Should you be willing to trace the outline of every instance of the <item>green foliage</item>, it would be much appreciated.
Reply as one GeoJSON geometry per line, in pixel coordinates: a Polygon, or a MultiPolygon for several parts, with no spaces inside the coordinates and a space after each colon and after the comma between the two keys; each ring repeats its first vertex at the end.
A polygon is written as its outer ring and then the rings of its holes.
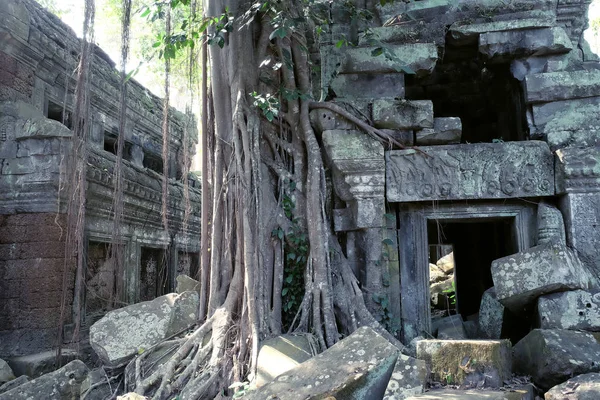
{"type": "Polygon", "coordinates": [[[278,98],[268,93],[265,95],[260,94],[255,91],[249,95],[254,99],[253,105],[261,110],[268,121],[272,121],[277,116],[279,112],[280,104],[278,98]]]}
{"type": "Polygon", "coordinates": [[[449,301],[451,305],[455,306],[456,304],[456,285],[454,279],[452,282],[452,287],[448,289],[442,291],[442,293],[446,294],[449,301]]]}

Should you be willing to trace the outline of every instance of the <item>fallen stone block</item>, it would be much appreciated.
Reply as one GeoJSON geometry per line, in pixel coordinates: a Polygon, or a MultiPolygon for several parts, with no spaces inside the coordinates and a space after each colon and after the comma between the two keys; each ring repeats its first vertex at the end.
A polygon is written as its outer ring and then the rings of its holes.
{"type": "Polygon", "coordinates": [[[263,342],[259,351],[257,365],[257,374],[256,387],[260,387],[273,380],[280,375],[287,372],[298,365],[314,356],[318,351],[318,346],[315,338],[311,335],[281,335],[263,342]]]}
{"type": "Polygon", "coordinates": [[[397,348],[368,327],[362,327],[324,352],[297,366],[256,391],[250,392],[245,396],[250,400],[263,400],[267,398],[277,398],[281,400],[324,399],[332,395],[335,399],[362,400],[383,398],[388,383],[396,364],[399,352],[397,348]]]}
{"type": "Polygon", "coordinates": [[[432,284],[445,280],[449,277],[435,264],[430,263],[429,266],[429,283],[432,284]]]}
{"type": "Polygon", "coordinates": [[[468,339],[464,327],[464,322],[460,314],[456,314],[450,316],[434,320],[432,318],[432,334],[439,339],[444,340],[461,340],[468,339]]]}
{"type": "Polygon", "coordinates": [[[488,32],[480,35],[479,42],[479,52],[485,56],[492,62],[504,62],[523,57],[534,55],[540,56],[545,55],[562,54],[567,53],[573,49],[573,44],[564,29],[559,27],[551,28],[514,30],[494,32],[488,32]]]}
{"type": "Polygon", "coordinates": [[[131,392],[117,397],[117,400],[145,400],[148,398],[136,393],[131,392]]]}
{"type": "Polygon", "coordinates": [[[176,283],[177,281],[176,290],[176,294],[181,294],[188,291],[193,291],[200,292],[200,282],[184,274],[176,276],[176,283]]]}
{"type": "Polygon", "coordinates": [[[193,325],[196,321],[199,297],[197,292],[186,292],[179,295],[173,293],[162,296],[150,301],[140,303],[111,311],[93,325],[90,329],[90,344],[105,365],[114,366],[120,365],[128,361],[141,351],[148,349],[170,336],[184,330],[193,325]]]}
{"type": "Polygon", "coordinates": [[[444,273],[449,274],[453,273],[454,271],[455,264],[453,252],[451,252],[437,261],[436,264],[444,273]]]}
{"type": "Polygon", "coordinates": [[[407,67],[418,76],[424,76],[430,74],[433,70],[436,64],[438,58],[437,47],[432,43],[418,43],[414,44],[392,45],[387,46],[384,52],[377,51],[381,47],[351,47],[346,49],[340,68],[339,72],[343,74],[354,73],[385,73],[402,72],[402,67],[407,67]]]}
{"type": "Polygon", "coordinates": [[[82,361],[78,360],[74,360],[63,367],[53,372],[41,376],[4,393],[0,394],[0,400],[25,400],[36,399],[59,400],[70,400],[79,398],[81,384],[87,375],[88,369],[82,361]]]}
{"type": "Polygon", "coordinates": [[[554,387],[545,393],[544,400],[595,400],[600,399],[600,373],[589,373],[576,376],[554,387]]]}
{"type": "Polygon", "coordinates": [[[400,354],[397,360],[393,371],[385,392],[383,399],[390,400],[401,400],[414,395],[422,393],[427,382],[428,376],[428,370],[425,361],[400,354]]]}
{"type": "Polygon", "coordinates": [[[451,296],[454,295],[455,290],[454,281],[454,275],[446,276],[446,279],[437,283],[430,285],[430,300],[431,306],[437,309],[446,310],[450,308],[452,301],[451,296]]]}
{"type": "Polygon", "coordinates": [[[15,376],[12,369],[7,362],[1,359],[0,360],[0,384],[2,384],[11,380],[15,379],[15,376]]]}
{"type": "Polygon", "coordinates": [[[502,331],[503,319],[505,308],[497,299],[494,286],[483,293],[479,313],[479,332],[484,338],[491,339],[500,339],[502,331]]]}
{"type": "Polygon", "coordinates": [[[554,328],[561,329],[581,330],[592,331],[600,331],[600,293],[591,293],[581,290],[572,291],[552,294],[540,297],[538,300],[537,308],[538,326],[543,329],[550,329],[554,328]]]}
{"type": "Polygon", "coordinates": [[[588,289],[593,283],[593,277],[583,265],[575,253],[564,245],[557,243],[552,243],[533,247],[522,252],[493,261],[491,267],[492,276],[495,286],[497,298],[501,303],[512,311],[518,314],[522,313],[532,305],[539,296],[560,291],[579,289],[588,289]]]}
{"type": "Polygon", "coordinates": [[[515,345],[513,351],[513,370],[518,373],[531,375],[533,382],[541,388],[547,390],[573,376],[586,373],[600,371],[600,345],[591,334],[582,332],[557,329],[535,329],[515,345]]]}
{"type": "Polygon", "coordinates": [[[405,93],[404,74],[400,73],[387,73],[383,74],[369,73],[363,73],[359,74],[338,74],[333,80],[329,88],[335,93],[336,97],[343,98],[365,98],[369,99],[378,98],[404,98],[405,93]]]}
{"type": "Polygon", "coordinates": [[[25,375],[22,375],[18,377],[1,385],[0,386],[0,394],[6,392],[15,388],[21,385],[30,381],[29,377],[25,375]]]}
{"type": "Polygon", "coordinates": [[[439,389],[431,390],[423,394],[407,398],[406,400],[534,400],[535,396],[533,387],[530,384],[521,388],[506,390],[480,390],[474,389],[468,390],[446,389],[439,389]]]}
{"type": "Polygon", "coordinates": [[[460,143],[462,132],[462,124],[460,118],[452,117],[446,118],[434,118],[434,129],[423,129],[416,132],[416,145],[436,145],[455,144],[460,143]]]}
{"type": "Polygon", "coordinates": [[[373,122],[375,127],[381,128],[407,130],[412,129],[433,128],[434,124],[433,109],[433,103],[428,100],[401,100],[377,99],[373,101],[373,122]]]}
{"type": "Polygon", "coordinates": [[[111,399],[113,395],[113,390],[118,386],[118,382],[113,383],[114,387],[112,386],[107,374],[103,368],[96,368],[89,372],[87,376],[80,386],[80,395],[82,399],[91,400],[102,400],[111,399]]]}
{"type": "Polygon", "coordinates": [[[464,384],[476,387],[500,387],[506,379],[511,378],[511,345],[509,340],[488,341],[478,340],[424,340],[417,343],[417,358],[425,360],[430,368],[433,380],[450,384],[464,384]]]}
{"type": "Polygon", "coordinates": [[[528,103],[544,103],[579,98],[596,97],[600,92],[600,70],[585,70],[581,71],[568,71],[536,74],[525,77],[526,99],[528,103]]]}
{"type": "MultiPolygon", "coordinates": [[[[54,350],[44,352],[16,357],[9,359],[9,363],[17,376],[26,375],[32,378],[36,378],[43,375],[56,370],[56,351],[54,350]]],[[[63,349],[61,352],[61,364],[66,364],[78,358],[78,354],[76,351],[69,349],[63,349]]]]}

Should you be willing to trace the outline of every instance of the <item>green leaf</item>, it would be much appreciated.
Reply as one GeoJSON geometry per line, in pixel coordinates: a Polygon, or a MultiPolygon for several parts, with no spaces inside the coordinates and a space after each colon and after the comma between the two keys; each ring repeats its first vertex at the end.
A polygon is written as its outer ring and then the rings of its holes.
{"type": "Polygon", "coordinates": [[[282,229],[279,229],[277,235],[280,240],[283,240],[284,237],[284,233],[282,229]]]}
{"type": "Polygon", "coordinates": [[[346,39],[342,39],[338,40],[338,42],[336,42],[336,48],[341,48],[346,43],[346,39]]]}
{"type": "Polygon", "coordinates": [[[376,57],[382,55],[384,51],[382,47],[376,47],[378,48],[374,48],[371,53],[371,56],[376,57]]]}
{"type": "Polygon", "coordinates": [[[284,288],[282,291],[282,296],[284,296],[288,293],[289,289],[290,288],[284,288]]]}
{"type": "Polygon", "coordinates": [[[289,275],[291,276],[286,277],[285,282],[289,284],[291,284],[293,280],[293,276],[289,275]]]}

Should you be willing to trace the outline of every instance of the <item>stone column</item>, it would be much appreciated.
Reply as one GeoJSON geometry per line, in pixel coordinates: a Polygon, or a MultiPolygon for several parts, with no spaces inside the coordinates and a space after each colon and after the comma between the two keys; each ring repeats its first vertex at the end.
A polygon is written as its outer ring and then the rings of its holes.
{"type": "Polygon", "coordinates": [[[597,279],[597,284],[600,284],[600,237],[599,233],[600,219],[600,148],[595,147],[591,148],[569,148],[558,150],[556,154],[556,192],[561,195],[560,202],[560,207],[565,220],[567,244],[577,251],[579,257],[597,279]]]}

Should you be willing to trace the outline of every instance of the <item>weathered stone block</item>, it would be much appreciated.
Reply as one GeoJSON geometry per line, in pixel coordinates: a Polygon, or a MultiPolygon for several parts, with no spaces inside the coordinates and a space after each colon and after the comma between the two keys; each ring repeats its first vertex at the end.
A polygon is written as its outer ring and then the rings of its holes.
{"type": "Polygon", "coordinates": [[[318,132],[323,132],[327,130],[349,130],[356,129],[355,125],[346,119],[333,112],[328,110],[318,109],[310,112],[311,123],[315,128],[318,132]]]}
{"type": "Polygon", "coordinates": [[[186,292],[180,295],[170,294],[159,297],[151,301],[139,303],[109,312],[90,328],[90,344],[104,364],[114,366],[125,363],[138,353],[153,346],[166,338],[195,324],[199,298],[197,292],[186,292]]]}
{"type": "Polygon", "coordinates": [[[88,369],[82,361],[78,360],[74,360],[63,367],[53,372],[44,375],[4,393],[0,394],[0,400],[22,400],[37,399],[60,400],[70,400],[79,397],[81,383],[87,375],[88,369]]]}
{"type": "Polygon", "coordinates": [[[340,74],[335,77],[332,82],[330,88],[338,98],[364,98],[368,99],[379,98],[404,98],[405,93],[404,78],[404,74],[400,73],[387,73],[383,74],[369,73],[362,73],[358,74],[340,74]]]}
{"type": "Polygon", "coordinates": [[[422,393],[427,382],[428,376],[427,366],[425,362],[399,353],[391,378],[388,383],[383,400],[400,400],[405,399],[413,395],[422,393]]]}
{"type": "Polygon", "coordinates": [[[11,380],[15,379],[15,376],[11,368],[6,361],[0,359],[0,384],[2,384],[11,380]]]}
{"type": "Polygon", "coordinates": [[[451,389],[437,389],[431,390],[424,394],[411,397],[406,400],[483,400],[535,400],[535,392],[532,386],[528,385],[521,388],[511,388],[511,390],[485,390],[485,391],[474,389],[469,390],[451,389]]]}
{"type": "Polygon", "coordinates": [[[502,333],[503,319],[505,308],[497,299],[494,286],[483,293],[479,311],[479,331],[484,338],[493,339],[499,339],[502,333]]]}
{"type": "Polygon", "coordinates": [[[595,331],[600,331],[600,293],[591,293],[581,290],[572,291],[552,294],[540,297],[538,300],[537,308],[538,326],[543,329],[550,329],[554,328],[563,329],[595,331]]]}
{"type": "Polygon", "coordinates": [[[503,62],[517,58],[529,56],[534,54],[538,56],[567,53],[573,49],[573,44],[563,28],[556,27],[551,28],[533,29],[528,29],[512,31],[490,32],[481,34],[479,40],[479,52],[491,60],[491,62],[503,62]]]}
{"type": "Polygon", "coordinates": [[[391,202],[403,202],[464,199],[518,198],[554,195],[553,157],[546,143],[534,141],[521,142],[487,143],[423,147],[418,151],[412,149],[391,151],[386,152],[386,180],[387,200],[391,202]]]}
{"type": "Polygon", "coordinates": [[[433,130],[429,129],[423,129],[416,132],[416,144],[420,146],[425,145],[436,145],[455,144],[460,143],[462,132],[462,124],[460,118],[454,117],[449,117],[447,118],[434,118],[434,126],[433,130]]]}
{"type": "Polygon", "coordinates": [[[555,329],[549,330],[535,329],[515,345],[513,351],[513,368],[515,372],[524,374],[531,375],[534,383],[543,389],[547,390],[573,376],[590,372],[600,372],[600,345],[591,334],[575,331],[555,329]]]}
{"type": "Polygon", "coordinates": [[[339,72],[344,74],[351,73],[380,73],[401,72],[401,67],[408,67],[418,76],[422,76],[430,74],[433,70],[436,64],[438,56],[437,52],[437,48],[434,44],[424,43],[416,43],[418,44],[394,45],[390,45],[386,47],[387,51],[374,57],[373,52],[377,47],[356,47],[346,49],[339,72]]]}
{"type": "Polygon", "coordinates": [[[356,400],[363,400],[383,398],[387,386],[397,361],[399,352],[397,348],[368,327],[362,327],[324,352],[299,365],[256,391],[245,395],[250,400],[263,400],[272,396],[284,400],[333,397],[341,399],[356,400]]]}
{"type": "Polygon", "coordinates": [[[441,258],[436,262],[436,266],[442,270],[445,274],[450,274],[454,272],[455,266],[453,251],[452,251],[441,258]]]}
{"type": "Polygon", "coordinates": [[[435,264],[433,264],[429,263],[429,280],[430,284],[437,283],[439,282],[447,279],[447,275],[435,264]]]}
{"type": "Polygon", "coordinates": [[[600,399],[600,374],[596,373],[589,373],[576,376],[550,389],[544,396],[544,400],[595,400],[600,399]]]}
{"type": "Polygon", "coordinates": [[[491,270],[498,300],[505,306],[517,314],[521,313],[535,302],[537,298],[545,294],[561,291],[577,289],[588,289],[592,284],[594,278],[583,265],[575,253],[564,245],[554,243],[536,246],[516,254],[492,261],[491,270]]]}
{"type": "Polygon", "coordinates": [[[434,128],[433,103],[428,100],[403,100],[377,99],[373,101],[373,122],[376,128],[401,129],[399,130],[411,129],[434,128]]]}
{"type": "Polygon", "coordinates": [[[456,384],[470,383],[475,384],[482,384],[487,387],[498,387],[503,385],[503,381],[511,377],[511,346],[510,341],[448,340],[424,340],[417,343],[417,358],[425,360],[430,367],[433,380],[456,384]]]}
{"type": "Polygon", "coordinates": [[[556,16],[552,13],[542,13],[536,18],[511,19],[507,20],[478,23],[470,23],[462,21],[453,24],[449,30],[451,42],[457,45],[463,45],[477,42],[480,34],[485,34],[489,32],[510,31],[537,28],[550,28],[556,23],[556,16]]]}
{"type": "Polygon", "coordinates": [[[181,294],[188,291],[193,291],[200,292],[200,282],[184,274],[181,274],[176,277],[177,284],[176,289],[176,293],[181,294]]]}
{"type": "Polygon", "coordinates": [[[4,393],[30,381],[29,377],[25,375],[21,375],[21,376],[5,383],[1,385],[0,386],[0,394],[4,393]]]}
{"type": "MultiPolygon", "coordinates": [[[[32,378],[38,377],[56,370],[57,369],[56,360],[56,351],[54,350],[17,357],[13,357],[8,361],[16,375],[26,375],[32,378]]],[[[63,349],[61,352],[61,364],[65,364],[74,360],[78,357],[78,353],[76,351],[69,349],[63,349]]],[[[48,312],[48,310],[41,310],[44,312],[48,312]]]]}
{"type": "MultiPolygon", "coordinates": [[[[432,335],[437,336],[441,328],[443,330],[449,328],[457,328],[462,329],[463,324],[463,320],[461,314],[451,315],[446,317],[438,318],[432,318],[431,325],[431,331],[432,335]]],[[[456,337],[451,339],[457,339],[456,337]]],[[[464,337],[460,339],[465,339],[464,337]]]]}
{"type": "Polygon", "coordinates": [[[600,190],[600,148],[584,148],[572,147],[563,149],[556,150],[556,162],[555,166],[556,170],[556,189],[558,194],[589,192],[600,190]]]}
{"type": "Polygon", "coordinates": [[[383,129],[379,130],[389,135],[397,142],[402,145],[407,146],[414,146],[414,131],[410,130],[403,130],[383,129]]]}
{"type": "Polygon", "coordinates": [[[261,387],[270,382],[280,375],[285,373],[313,357],[318,350],[315,346],[316,339],[308,336],[298,335],[281,335],[263,342],[259,351],[257,365],[257,374],[256,387],[261,387]]]}
{"type": "Polygon", "coordinates": [[[112,398],[113,390],[109,381],[106,373],[103,368],[96,368],[89,372],[87,376],[82,383],[80,387],[80,397],[88,400],[103,400],[112,398]]]}
{"type": "Polygon", "coordinates": [[[584,71],[561,72],[545,73],[532,75],[525,77],[526,98],[529,103],[550,102],[578,98],[596,97],[600,92],[600,70],[582,70],[584,71]]]}

